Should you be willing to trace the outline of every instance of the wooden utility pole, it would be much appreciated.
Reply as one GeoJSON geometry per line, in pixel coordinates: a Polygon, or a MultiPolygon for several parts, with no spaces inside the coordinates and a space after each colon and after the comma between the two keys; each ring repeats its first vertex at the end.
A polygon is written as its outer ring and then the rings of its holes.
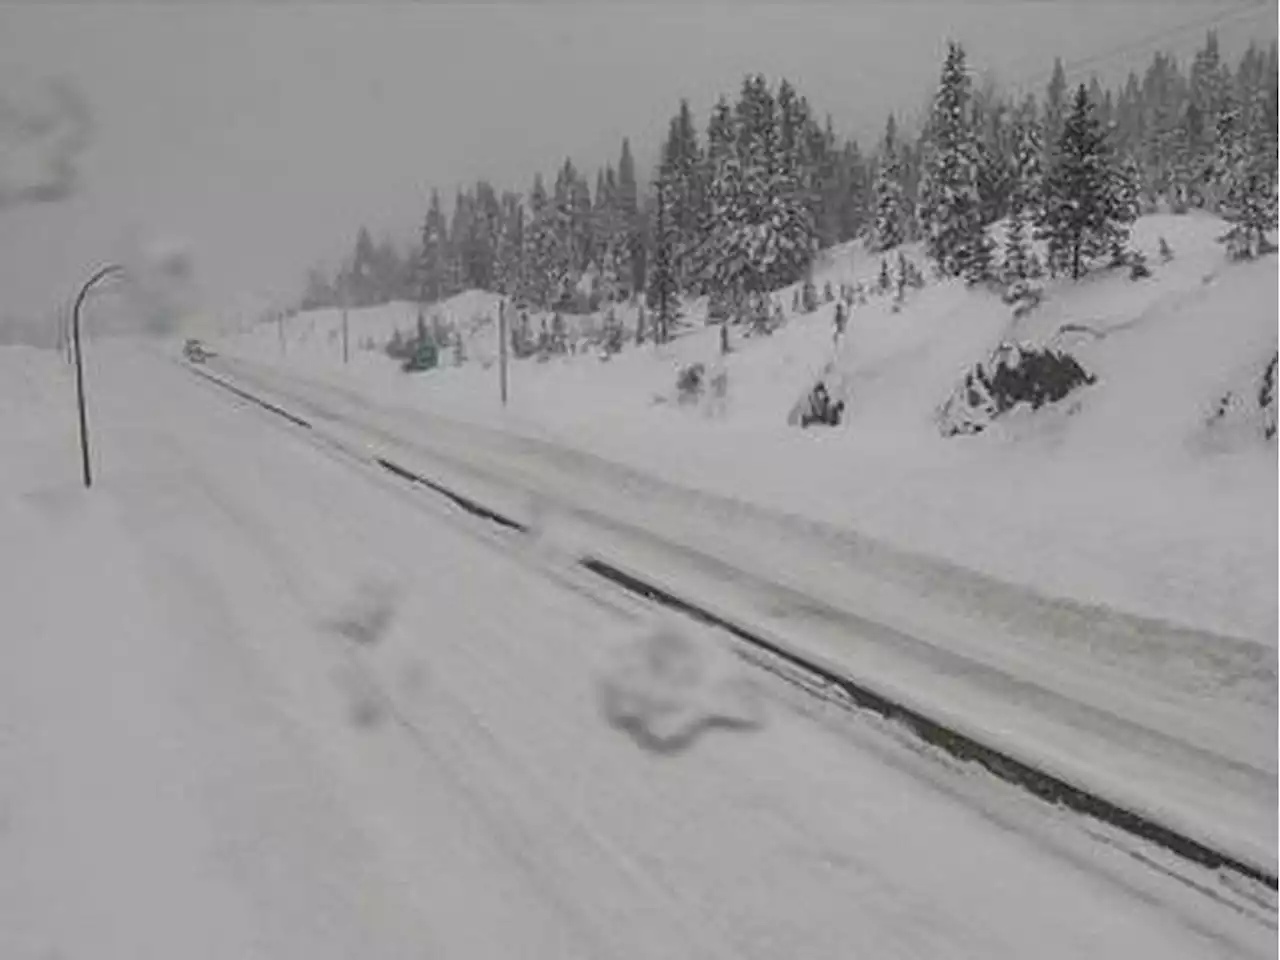
{"type": "Polygon", "coordinates": [[[500,300],[498,312],[499,358],[500,386],[500,394],[502,406],[506,407],[508,399],[508,371],[507,354],[508,344],[507,325],[505,307],[505,300],[500,300]]]}

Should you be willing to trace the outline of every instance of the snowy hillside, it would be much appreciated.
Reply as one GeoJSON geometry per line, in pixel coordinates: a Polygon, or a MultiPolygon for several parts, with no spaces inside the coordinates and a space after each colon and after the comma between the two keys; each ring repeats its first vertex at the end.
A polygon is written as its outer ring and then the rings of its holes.
{"type": "MultiPolygon", "coordinates": [[[[499,407],[493,327],[476,320],[466,337],[466,363],[410,377],[379,352],[360,351],[343,367],[334,311],[299,315],[286,322],[283,354],[274,327],[225,342],[223,351],[354,388],[378,400],[549,438],[646,469],[674,482],[716,491],[839,524],[1042,590],[1275,642],[1276,458],[1255,402],[1263,373],[1277,348],[1275,260],[1229,264],[1219,243],[1222,221],[1195,213],[1143,217],[1135,227],[1133,243],[1146,257],[1153,276],[1132,281],[1127,270],[1100,270],[1078,282],[1046,280],[1044,303],[1018,321],[996,294],[930,278],[896,310],[890,293],[853,306],[846,334],[835,347],[832,302],[807,315],[792,312],[794,287],[774,294],[788,321],[771,336],[751,338],[733,326],[730,355],[719,359],[719,329],[703,324],[704,303],[691,304],[675,342],[660,347],[628,345],[605,363],[596,352],[511,363],[511,407],[499,407]],[[1097,381],[1038,411],[1017,407],[978,436],[943,438],[937,412],[971,368],[1006,340],[1068,349],[1097,381]],[[788,412],[820,376],[847,401],[846,421],[835,429],[788,427],[788,412]],[[724,366],[728,385],[725,403],[676,404],[676,371],[694,361],[724,366]],[[1229,415],[1211,421],[1230,392],[1229,415]],[[1159,256],[1162,237],[1174,255],[1167,263],[1159,256]]],[[[815,286],[874,285],[882,261],[855,243],[829,250],[815,267],[815,286]]],[[[416,308],[401,304],[350,314],[352,341],[411,329],[416,308]]],[[[471,291],[440,306],[454,322],[477,318],[496,303],[491,295],[471,291]]],[[[907,246],[904,254],[923,267],[922,252],[907,246]]]]}

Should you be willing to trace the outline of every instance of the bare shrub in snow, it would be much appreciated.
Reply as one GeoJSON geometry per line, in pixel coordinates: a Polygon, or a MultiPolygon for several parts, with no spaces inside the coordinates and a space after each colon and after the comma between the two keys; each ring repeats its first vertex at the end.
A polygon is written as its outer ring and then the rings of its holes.
{"type": "Polygon", "coordinates": [[[1087,372],[1074,357],[1064,351],[1006,342],[1000,345],[987,360],[974,366],[940,409],[938,418],[940,431],[945,437],[982,432],[997,418],[1021,404],[1036,410],[1047,404],[1060,401],[1077,388],[1094,383],[1096,378],[1087,372]]]}
{"type": "Polygon", "coordinates": [[[893,280],[887,260],[882,257],[880,269],[877,279],[876,286],[877,293],[885,294],[893,289],[893,280]]]}
{"type": "Polygon", "coordinates": [[[728,370],[721,363],[717,363],[712,366],[708,376],[709,390],[707,396],[707,404],[706,411],[709,416],[718,417],[723,417],[727,410],[729,385],[728,370]]]}
{"type": "Polygon", "coordinates": [[[696,404],[700,399],[704,389],[706,376],[706,365],[700,362],[693,362],[680,367],[677,373],[676,386],[677,402],[681,405],[696,404]]]}
{"type": "Polygon", "coordinates": [[[912,259],[907,257],[900,251],[899,256],[899,272],[902,283],[907,287],[914,289],[923,289],[925,285],[925,278],[923,270],[912,259]]]}
{"type": "Polygon", "coordinates": [[[1280,361],[1280,353],[1274,355],[1268,364],[1264,373],[1258,396],[1258,403],[1262,412],[1264,436],[1268,439],[1275,439],[1277,434],[1276,393],[1277,366],[1280,361]]]}
{"type": "Polygon", "coordinates": [[[1014,319],[1020,319],[1029,314],[1041,305],[1045,296],[1043,288],[1024,279],[1011,285],[1005,291],[1002,297],[1005,303],[1012,306],[1014,319]]]}
{"type": "Polygon", "coordinates": [[[625,332],[622,323],[617,317],[614,309],[610,308],[605,317],[601,346],[606,356],[621,352],[623,345],[625,332]]]}
{"type": "Polygon", "coordinates": [[[1034,250],[1029,254],[1027,268],[1028,278],[1034,280],[1043,278],[1045,271],[1044,263],[1034,250]]]}
{"type": "Polygon", "coordinates": [[[805,428],[815,425],[830,426],[838,426],[842,421],[845,404],[844,400],[834,401],[825,382],[820,380],[808,390],[792,408],[788,415],[788,424],[805,428]]]}
{"type": "Polygon", "coordinates": [[[1129,278],[1135,281],[1141,279],[1146,278],[1151,276],[1151,270],[1147,265],[1145,256],[1139,251],[1134,251],[1128,256],[1128,261],[1130,269],[1129,278]]]}
{"type": "Polygon", "coordinates": [[[1263,371],[1257,376],[1255,392],[1244,389],[1229,390],[1219,398],[1207,420],[1207,426],[1214,431],[1227,427],[1249,433],[1258,430],[1267,441],[1277,437],[1276,394],[1277,365],[1280,361],[1280,354],[1273,354],[1263,371]]]}
{"type": "Polygon", "coordinates": [[[819,305],[816,287],[811,279],[807,279],[804,283],[801,292],[801,308],[804,313],[811,313],[815,311],[819,305]]]}
{"type": "Polygon", "coordinates": [[[749,332],[753,335],[772,335],[776,326],[774,317],[771,313],[770,299],[762,295],[751,297],[748,306],[750,321],[749,332]]]}

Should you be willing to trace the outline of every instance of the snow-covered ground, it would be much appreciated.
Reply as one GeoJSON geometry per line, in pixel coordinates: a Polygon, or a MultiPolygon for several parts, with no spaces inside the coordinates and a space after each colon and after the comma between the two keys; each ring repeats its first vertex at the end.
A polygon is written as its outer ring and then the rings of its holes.
{"type": "MultiPolygon", "coordinates": [[[[1208,424],[1225,392],[1253,399],[1276,342],[1275,261],[1230,265],[1217,243],[1221,222],[1195,215],[1145,217],[1134,234],[1155,275],[1135,282],[1122,270],[1049,285],[1044,305],[1017,322],[994,295],[931,283],[895,313],[885,297],[856,308],[839,349],[832,341],[831,306],[795,319],[769,339],[739,340],[726,363],[731,387],[726,410],[670,403],[676,365],[696,359],[716,363],[717,333],[695,328],[662,350],[630,348],[607,362],[585,356],[513,364],[511,408],[497,404],[496,369],[479,362],[408,377],[372,353],[345,367],[332,351],[292,348],[281,358],[252,337],[227,343],[227,372],[304,405],[334,430],[357,426],[380,443],[520,512],[529,492],[556,506],[584,547],[635,563],[706,600],[714,597],[867,682],[1130,806],[1269,868],[1275,863],[1276,555],[1276,458],[1256,411],[1208,424]],[[979,437],[943,439],[936,413],[965,370],[1004,340],[1069,346],[1098,382],[1053,409],[1016,412],[979,437]],[[801,432],[785,424],[787,410],[823,374],[850,402],[848,422],[835,430],[801,432]],[[1162,236],[1175,252],[1167,264],[1158,254],[1162,236]]],[[[818,285],[870,280],[880,263],[854,246],[832,252],[817,272],[818,285]]]]}
{"type": "Polygon", "coordinates": [[[97,483],[80,490],[69,373],[52,353],[0,350],[0,795],[0,955],[8,958],[529,956],[533,957],[826,956],[1269,956],[1274,949],[1274,900],[1257,905],[1200,871],[1148,869],[1124,841],[936,757],[874,725],[823,712],[763,673],[740,675],[762,697],[763,717],[750,727],[709,731],[675,754],[648,753],[600,716],[598,684],[633,638],[641,609],[506,538],[374,474],[149,354],[94,343],[89,376],[97,483]],[[370,601],[389,616],[362,634],[339,626],[370,601]]]}
{"type": "Polygon", "coordinates": [[[319,386],[242,361],[219,361],[237,383],[311,420],[313,433],[369,459],[387,457],[541,529],[543,539],[619,564],[703,604],[712,604],[756,630],[772,629],[776,642],[971,735],[1259,866],[1275,869],[1276,672],[1274,647],[1046,599],[925,557],[893,551],[859,536],[668,484],[590,456],[414,411],[394,413],[332,387],[319,386]]]}
{"type": "MultiPolygon", "coordinates": [[[[225,352],[317,378],[393,406],[412,407],[588,450],[670,480],[845,527],[1040,591],[1273,644],[1277,635],[1276,454],[1246,426],[1205,426],[1220,398],[1230,388],[1250,393],[1276,346],[1275,260],[1233,266],[1213,239],[1223,228],[1213,216],[1143,217],[1135,231],[1135,245],[1147,254],[1154,276],[1134,283],[1123,270],[1048,284],[1045,304],[1020,322],[991,294],[933,282],[894,313],[887,297],[854,308],[843,344],[832,349],[832,305],[796,318],[770,339],[736,340],[728,360],[729,398],[724,410],[678,408],[671,402],[677,366],[695,359],[715,363],[717,332],[698,326],[700,303],[691,312],[692,329],[666,348],[629,348],[605,364],[593,355],[511,363],[511,407],[500,408],[491,327],[473,339],[465,366],[407,377],[377,352],[363,351],[343,366],[332,313],[304,314],[286,322],[283,356],[273,327],[222,343],[225,352]],[[981,437],[941,439],[934,415],[965,372],[1005,338],[1045,343],[1065,324],[1082,324],[1094,331],[1071,338],[1072,350],[1099,380],[1065,408],[1012,416],[981,437]],[[848,423],[832,431],[798,431],[786,425],[786,412],[831,363],[829,377],[847,389],[848,423]],[[1161,263],[1159,238],[1168,240],[1176,259],[1161,263]]],[[[816,270],[817,286],[874,279],[880,262],[855,244],[830,252],[816,270]]],[[[411,307],[396,305],[351,315],[352,337],[382,336],[391,325],[409,330],[411,307]]],[[[441,312],[469,317],[486,306],[474,291],[441,312]]],[[[791,289],[778,298],[789,309],[791,289]]]]}

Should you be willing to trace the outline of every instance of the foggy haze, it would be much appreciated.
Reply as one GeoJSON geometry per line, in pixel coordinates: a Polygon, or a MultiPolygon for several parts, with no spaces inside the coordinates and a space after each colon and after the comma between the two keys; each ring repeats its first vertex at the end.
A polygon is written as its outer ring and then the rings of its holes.
{"type": "MultiPolygon", "coordinates": [[[[534,171],[550,174],[567,156],[587,172],[616,157],[622,136],[630,137],[641,176],[646,178],[667,119],[685,96],[702,125],[717,94],[733,93],[747,70],[787,76],[844,132],[871,143],[891,109],[912,123],[936,81],[937,62],[948,32],[966,44],[974,70],[1013,85],[1042,85],[1054,54],[1112,81],[1144,66],[1154,48],[1192,51],[1212,24],[1228,53],[1275,36],[1275,4],[1019,3],[980,4],[719,5],[410,5],[13,5],[0,10],[0,80],[34,86],[61,76],[85,92],[95,117],[95,141],[83,157],[85,189],[58,206],[9,207],[0,213],[0,312],[13,316],[50,313],[96,263],[116,257],[131,236],[179,236],[191,245],[211,311],[227,314],[297,297],[307,266],[344,255],[361,224],[404,245],[416,232],[432,185],[449,201],[455,187],[484,176],[502,188],[528,190],[534,171]]],[[[44,190],[69,195],[68,156],[84,144],[73,135],[44,190]]]]}

